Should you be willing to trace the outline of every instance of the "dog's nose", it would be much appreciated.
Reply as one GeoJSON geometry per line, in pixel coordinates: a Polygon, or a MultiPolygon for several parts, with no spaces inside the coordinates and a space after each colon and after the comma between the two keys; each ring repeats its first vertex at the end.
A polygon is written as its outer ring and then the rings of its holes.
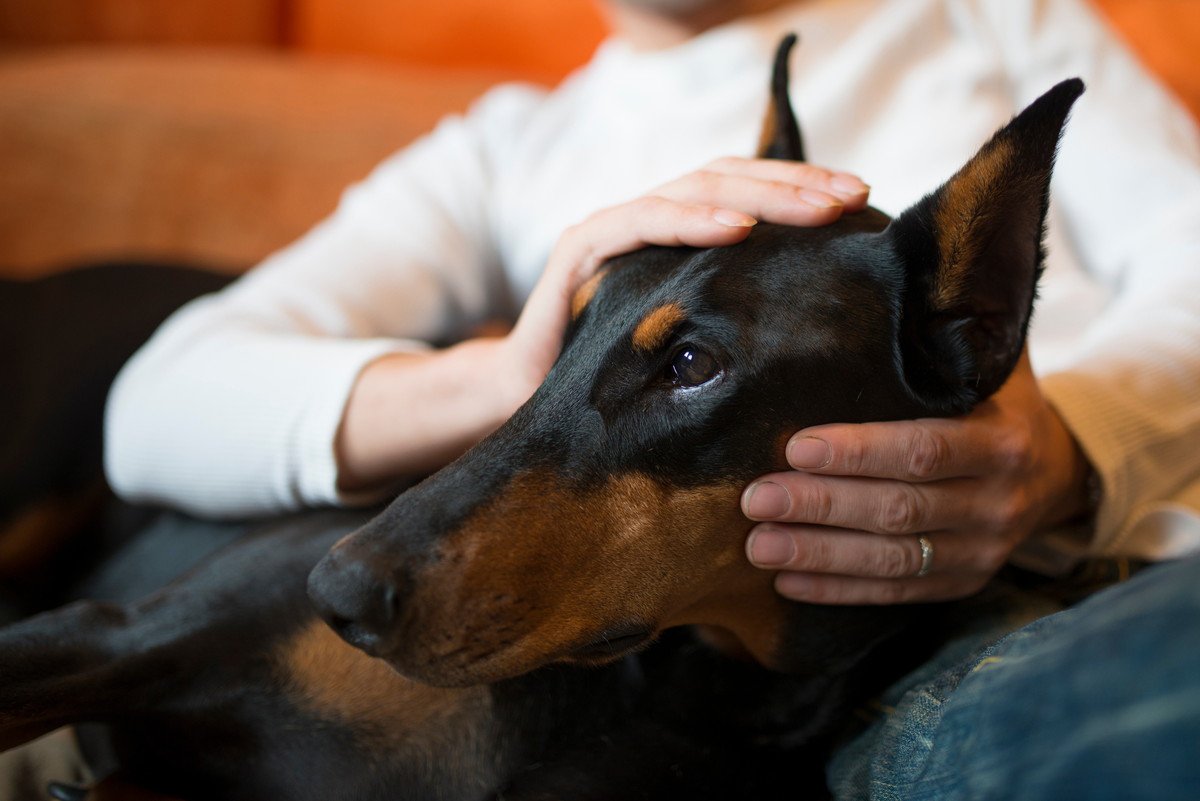
{"type": "Polygon", "coordinates": [[[354,556],[338,549],[327,554],[308,576],[308,593],[318,613],[344,640],[368,653],[377,654],[399,616],[402,592],[400,578],[377,559],[354,556]]]}

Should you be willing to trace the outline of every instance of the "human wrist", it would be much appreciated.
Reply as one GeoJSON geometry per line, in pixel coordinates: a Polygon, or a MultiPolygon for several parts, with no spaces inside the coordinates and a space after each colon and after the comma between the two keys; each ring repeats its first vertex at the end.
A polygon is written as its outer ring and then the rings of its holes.
{"type": "Polygon", "coordinates": [[[350,393],[335,440],[339,490],[349,493],[381,488],[402,479],[414,478],[440,468],[504,422],[515,409],[515,390],[505,387],[498,392],[490,379],[504,359],[499,339],[471,339],[437,352],[388,354],[365,365],[350,393]]]}
{"type": "Polygon", "coordinates": [[[463,341],[441,353],[446,360],[445,367],[464,380],[454,384],[465,399],[472,399],[477,405],[481,426],[493,430],[503,424],[528,399],[539,382],[532,383],[520,365],[519,356],[508,337],[482,337],[463,341]]]}
{"type": "Polygon", "coordinates": [[[1047,528],[1074,521],[1078,521],[1094,513],[1098,502],[1098,482],[1094,468],[1079,444],[1056,412],[1050,409],[1055,435],[1052,439],[1056,444],[1057,452],[1062,455],[1056,460],[1058,480],[1050,482],[1055,489],[1052,493],[1039,528],[1047,528]]]}

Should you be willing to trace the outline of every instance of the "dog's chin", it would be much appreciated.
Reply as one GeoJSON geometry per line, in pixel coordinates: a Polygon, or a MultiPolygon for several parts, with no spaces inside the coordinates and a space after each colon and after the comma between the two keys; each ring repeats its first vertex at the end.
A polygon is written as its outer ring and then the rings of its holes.
{"type": "Polygon", "coordinates": [[[654,641],[658,632],[652,628],[611,631],[581,645],[577,643],[565,648],[558,648],[542,653],[534,653],[522,648],[510,648],[483,654],[478,653],[465,657],[440,657],[417,653],[378,652],[373,655],[387,663],[393,670],[411,680],[437,687],[456,688],[495,683],[519,677],[551,664],[566,664],[578,666],[597,667],[612,663],[647,647],[654,641]]]}
{"type": "Polygon", "coordinates": [[[496,683],[517,678],[557,661],[556,654],[537,655],[517,652],[515,648],[501,651],[473,656],[469,659],[428,657],[417,654],[394,655],[382,654],[379,657],[405,678],[432,686],[446,688],[459,688],[496,683]]]}
{"type": "Polygon", "coordinates": [[[484,664],[467,667],[451,664],[441,664],[435,661],[429,662],[415,662],[410,659],[398,659],[381,655],[381,659],[399,674],[409,680],[434,687],[451,689],[462,688],[495,683],[516,677],[530,671],[517,668],[506,668],[484,664]]]}
{"type": "Polygon", "coordinates": [[[651,628],[647,628],[603,635],[588,643],[569,649],[557,662],[567,664],[586,666],[602,666],[644,649],[654,642],[657,636],[657,631],[651,628]]]}

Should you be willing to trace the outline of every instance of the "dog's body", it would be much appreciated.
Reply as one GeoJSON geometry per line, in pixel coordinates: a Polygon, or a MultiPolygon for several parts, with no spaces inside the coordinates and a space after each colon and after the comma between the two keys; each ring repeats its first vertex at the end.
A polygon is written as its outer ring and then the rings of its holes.
{"type": "MultiPolygon", "coordinates": [[[[5,716],[20,715],[39,730],[76,720],[108,721],[113,725],[81,729],[85,752],[104,764],[113,752],[125,780],[183,799],[401,799],[717,799],[749,793],[755,798],[820,797],[822,745],[849,709],[924,653],[927,642],[906,641],[902,650],[873,649],[874,661],[797,676],[764,671],[752,662],[728,658],[686,630],[671,631],[649,649],[601,667],[550,667],[493,684],[441,689],[412,681],[339,640],[313,613],[302,590],[309,569],[338,539],[370,520],[370,514],[330,512],[285,520],[226,547],[163,591],[131,603],[81,603],[11,627],[1,637],[5,716]]],[[[131,549],[139,561],[178,563],[167,539],[131,549]]],[[[37,732],[5,728],[0,747],[7,747],[37,732]]],[[[115,590],[122,597],[138,597],[149,587],[122,585],[115,590]]]]}
{"type": "MultiPolygon", "coordinates": [[[[760,225],[743,245],[719,250],[649,249],[615,260],[580,293],[563,353],[539,391],[506,425],[455,463],[406,493],[377,516],[325,515],[294,520],[237,544],[149,600],[122,606],[81,603],[0,631],[0,749],[70,722],[103,721],[126,774],[157,791],[188,797],[254,798],[573,799],[776,797],[819,785],[820,744],[848,709],[921,651],[910,636],[901,649],[895,636],[925,608],[824,608],[785,602],[772,591],[771,576],[744,563],[740,491],[753,477],[781,468],[786,435],[808,425],[961,413],[1001,386],[1020,354],[1038,273],[1050,170],[1059,133],[1081,86],[1077,80],[1055,88],[1006,127],[949,183],[896,220],[871,209],[819,230],[760,225]],[[639,654],[660,632],[679,627],[660,644],[639,654]]],[[[777,66],[768,155],[800,159],[800,139],[787,103],[785,68],[777,66]]]]}

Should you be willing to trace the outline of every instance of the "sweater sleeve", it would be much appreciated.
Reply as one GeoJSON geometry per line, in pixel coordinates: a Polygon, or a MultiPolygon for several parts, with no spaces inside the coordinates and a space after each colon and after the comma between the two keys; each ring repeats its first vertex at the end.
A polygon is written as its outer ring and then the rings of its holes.
{"type": "Polygon", "coordinates": [[[537,96],[529,90],[496,89],[464,118],[450,118],[429,135],[382,164],[364,182],[348,190],[335,213],[298,242],[276,254],[221,293],[194,301],[171,317],[121,372],[110,394],[106,412],[105,468],[114,490],[128,499],[169,505],[195,514],[228,517],[280,512],[307,505],[346,504],[375,499],[348,496],[338,490],[333,444],[349,394],[363,366],[385,354],[426,349],[429,343],[459,338],[474,324],[497,313],[510,314],[506,280],[496,250],[488,204],[497,149],[537,96]]]}
{"type": "Polygon", "coordinates": [[[1087,84],[1064,137],[1053,185],[1053,198],[1063,216],[1069,238],[1092,276],[1106,287],[1111,300],[1087,327],[1068,364],[1040,377],[1042,388],[1094,465],[1104,489],[1090,548],[1094,553],[1171,557],[1171,535],[1162,524],[1198,526],[1195,514],[1180,514],[1178,499],[1192,497],[1200,479],[1200,145],[1194,123],[1180,105],[1138,64],[1100,20],[1079,0],[998,0],[991,8],[1014,81],[1015,100],[1020,108],[1060,79],[1079,74],[1087,84]],[[1139,529],[1160,528],[1157,540],[1131,548],[1130,538],[1139,529]]]}

